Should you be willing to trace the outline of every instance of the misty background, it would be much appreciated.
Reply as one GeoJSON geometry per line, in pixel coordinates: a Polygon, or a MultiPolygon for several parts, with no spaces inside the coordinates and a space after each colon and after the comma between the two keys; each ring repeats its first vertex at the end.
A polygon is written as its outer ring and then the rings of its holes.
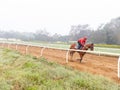
{"type": "Polygon", "coordinates": [[[69,31],[69,34],[67,35],[62,35],[58,33],[53,34],[53,35],[45,29],[41,29],[36,31],[37,32],[25,32],[13,31],[15,30],[8,31],[0,30],[0,38],[13,39],[19,39],[25,41],[38,41],[53,42],[57,42],[57,41],[69,43],[67,42],[72,41],[76,41],[81,37],[87,36],[88,38],[88,42],[92,42],[98,44],[115,44],[120,45],[120,17],[113,19],[107,23],[106,24],[102,24],[96,29],[91,28],[89,24],[80,25],[82,24],[75,25],[71,25],[71,27],[69,31]]]}
{"type": "Polygon", "coordinates": [[[12,39],[16,39],[24,41],[34,41],[41,42],[39,41],[52,42],[65,42],[67,43],[71,41],[77,41],[77,39],[87,35],[88,39],[88,42],[98,43],[109,44],[120,44],[120,15],[119,9],[120,10],[119,0],[0,0],[0,40],[4,40],[2,39],[4,38],[8,40],[12,39]]]}

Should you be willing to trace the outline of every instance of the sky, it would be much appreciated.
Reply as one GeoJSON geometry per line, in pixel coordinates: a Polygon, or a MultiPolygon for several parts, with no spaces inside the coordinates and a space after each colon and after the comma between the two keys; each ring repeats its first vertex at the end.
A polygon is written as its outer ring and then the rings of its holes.
{"type": "Polygon", "coordinates": [[[71,28],[71,25],[77,25],[82,24],[80,25],[89,24],[92,28],[96,29],[100,24],[104,24],[105,23],[110,22],[111,19],[114,19],[120,16],[120,0],[0,0],[0,30],[8,31],[12,30],[22,32],[35,32],[39,30],[45,30],[50,33],[52,34],[57,33],[63,35],[68,35],[71,28]]]}

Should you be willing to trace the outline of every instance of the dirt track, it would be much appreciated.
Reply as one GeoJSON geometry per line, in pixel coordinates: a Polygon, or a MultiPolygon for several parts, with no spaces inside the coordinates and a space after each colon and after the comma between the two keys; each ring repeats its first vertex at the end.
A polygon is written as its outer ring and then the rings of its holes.
{"type": "MultiPolygon", "coordinates": [[[[117,73],[117,63],[118,57],[104,56],[95,55],[91,54],[86,54],[83,59],[82,63],[79,63],[79,60],[76,60],[80,58],[79,57],[78,53],[75,53],[73,59],[73,61],[70,61],[66,64],[65,59],[66,61],[66,52],[68,51],[54,49],[50,49],[46,48],[45,50],[44,48],[43,54],[42,56],[46,58],[46,59],[50,61],[54,61],[64,65],[66,65],[70,66],[78,70],[86,72],[89,72],[93,74],[102,75],[111,79],[115,81],[120,83],[120,80],[118,80],[117,73]]],[[[29,54],[39,57],[41,53],[40,52],[42,49],[43,48],[37,47],[32,46],[28,47],[27,53],[25,50],[26,50],[26,46],[24,45],[19,45],[18,47],[17,45],[17,50],[24,54],[27,54],[25,53],[29,54]]],[[[14,49],[16,49],[16,45],[10,45],[9,48],[14,49]]],[[[8,49],[8,45],[4,45],[4,47],[7,47],[8,49]]],[[[2,48],[3,46],[0,44],[0,45],[2,48]]]]}

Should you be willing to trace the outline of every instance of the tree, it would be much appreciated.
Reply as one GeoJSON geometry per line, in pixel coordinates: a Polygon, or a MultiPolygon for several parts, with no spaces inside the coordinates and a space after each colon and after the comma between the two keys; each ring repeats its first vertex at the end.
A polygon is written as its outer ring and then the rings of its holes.
{"type": "Polygon", "coordinates": [[[74,26],[76,25],[72,26],[71,25],[71,29],[69,33],[70,39],[70,40],[74,41],[72,40],[76,40],[80,38],[85,36],[90,37],[87,39],[91,40],[89,39],[91,36],[92,31],[88,24],[84,24],[86,25],[80,25],[74,26]]]}
{"type": "Polygon", "coordinates": [[[119,18],[113,19],[108,23],[104,26],[102,30],[106,31],[105,32],[106,38],[106,43],[109,44],[120,44],[120,39],[119,41],[120,37],[119,39],[120,31],[120,16],[119,18]]]}

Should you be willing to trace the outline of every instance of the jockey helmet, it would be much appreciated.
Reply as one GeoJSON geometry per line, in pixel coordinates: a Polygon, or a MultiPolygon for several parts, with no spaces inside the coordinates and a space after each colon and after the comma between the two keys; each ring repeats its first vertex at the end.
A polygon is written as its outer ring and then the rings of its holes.
{"type": "Polygon", "coordinates": [[[87,37],[85,35],[84,39],[87,40],[87,37]]]}

